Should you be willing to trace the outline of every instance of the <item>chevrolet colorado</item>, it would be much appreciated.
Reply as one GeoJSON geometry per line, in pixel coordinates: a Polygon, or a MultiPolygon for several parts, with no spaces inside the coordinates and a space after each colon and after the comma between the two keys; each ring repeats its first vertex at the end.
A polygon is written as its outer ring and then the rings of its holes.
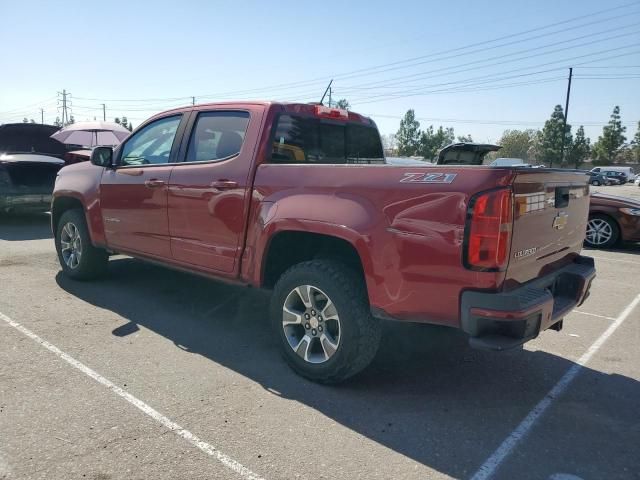
{"type": "Polygon", "coordinates": [[[595,273],[592,259],[580,255],[586,229],[589,204],[587,176],[571,171],[501,167],[434,165],[393,166],[385,164],[379,133],[373,121],[353,112],[316,105],[261,102],[233,102],[191,106],[161,113],[146,121],[117,148],[99,147],[93,150],[91,161],[67,166],[59,172],[52,201],[52,224],[59,261],[65,274],[74,279],[93,279],[105,271],[109,255],[117,252],[205,276],[272,290],[270,317],[285,359],[297,373],[319,382],[337,382],[356,374],[370,363],[379,345],[382,319],[449,325],[467,332],[474,347],[501,350],[521,345],[548,328],[559,330],[564,316],[586,298],[595,273]]]}

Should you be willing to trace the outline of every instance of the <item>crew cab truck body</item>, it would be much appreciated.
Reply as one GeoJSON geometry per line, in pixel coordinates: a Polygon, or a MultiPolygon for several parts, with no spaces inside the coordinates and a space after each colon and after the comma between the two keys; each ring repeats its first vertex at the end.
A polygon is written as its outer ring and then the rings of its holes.
{"type": "Polygon", "coordinates": [[[563,316],[586,298],[595,273],[592,260],[579,254],[585,234],[589,203],[587,179],[584,174],[558,170],[452,166],[386,166],[379,135],[373,121],[357,114],[316,105],[242,102],[201,105],[168,111],[149,119],[114,151],[104,146],[93,150],[92,161],[65,167],[57,178],[52,208],[52,223],[60,264],[67,275],[80,279],[94,278],[105,270],[109,253],[117,252],[218,279],[273,290],[270,316],[286,360],[300,374],[321,382],[341,381],[363,369],[374,357],[380,338],[381,318],[446,325],[467,331],[474,346],[499,350],[520,345],[546,329],[560,327],[563,316]]]}

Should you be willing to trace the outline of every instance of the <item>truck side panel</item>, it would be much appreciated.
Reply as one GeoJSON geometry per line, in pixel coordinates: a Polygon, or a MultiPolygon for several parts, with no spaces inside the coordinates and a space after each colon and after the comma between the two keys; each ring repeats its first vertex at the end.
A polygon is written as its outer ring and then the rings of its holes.
{"type": "Polygon", "coordinates": [[[499,289],[504,278],[504,272],[476,272],[462,268],[461,251],[468,200],[475,192],[511,184],[513,172],[487,168],[423,167],[400,167],[384,165],[274,165],[264,164],[257,167],[246,254],[243,261],[256,266],[242,269],[247,281],[255,285],[263,285],[263,268],[270,238],[274,233],[290,229],[336,236],[350,242],[359,254],[363,267],[371,306],[378,314],[406,320],[428,322],[459,326],[459,299],[464,285],[474,285],[477,289],[492,291],[499,289]],[[430,183],[420,179],[435,179],[430,183]]]}

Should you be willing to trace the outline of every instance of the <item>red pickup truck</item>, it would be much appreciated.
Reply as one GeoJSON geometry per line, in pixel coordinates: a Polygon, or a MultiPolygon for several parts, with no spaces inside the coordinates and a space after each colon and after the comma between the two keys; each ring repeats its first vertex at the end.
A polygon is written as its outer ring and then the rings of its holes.
{"type": "Polygon", "coordinates": [[[560,330],[563,316],[586,298],[595,273],[593,259],[580,255],[587,222],[589,203],[587,175],[561,170],[448,165],[396,166],[385,164],[379,133],[373,121],[358,114],[319,105],[260,102],[239,102],[191,106],[158,114],[140,126],[118,148],[97,147],[89,162],[67,166],[58,173],[52,205],[52,223],[58,255],[64,274],[76,279],[92,279],[105,271],[109,255],[116,252],[217,279],[273,290],[270,316],[286,361],[301,375],[319,382],[338,382],[362,370],[374,358],[381,336],[381,319],[448,325],[468,332],[472,346],[497,350],[519,346],[549,328],[560,330]]]}

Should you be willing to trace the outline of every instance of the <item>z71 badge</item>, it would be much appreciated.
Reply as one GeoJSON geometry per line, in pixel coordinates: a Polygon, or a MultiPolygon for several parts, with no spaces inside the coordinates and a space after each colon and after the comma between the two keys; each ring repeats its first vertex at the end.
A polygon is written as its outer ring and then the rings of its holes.
{"type": "Polygon", "coordinates": [[[399,181],[402,183],[435,183],[448,184],[452,183],[455,178],[458,174],[446,173],[430,173],[426,174],[422,173],[405,173],[403,178],[399,181]]]}

